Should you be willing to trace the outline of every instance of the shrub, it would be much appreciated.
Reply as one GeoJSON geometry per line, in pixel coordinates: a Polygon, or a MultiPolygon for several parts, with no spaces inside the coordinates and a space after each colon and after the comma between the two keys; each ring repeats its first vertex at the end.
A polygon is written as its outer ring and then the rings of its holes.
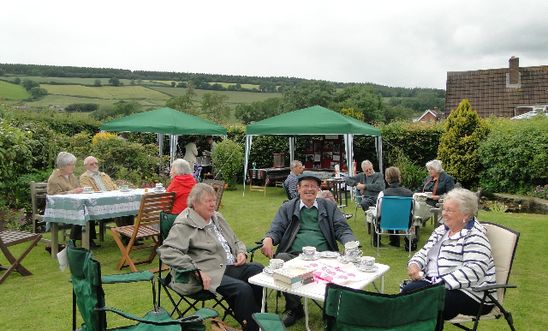
{"type": "Polygon", "coordinates": [[[229,139],[226,139],[217,144],[211,156],[214,165],[221,177],[228,185],[230,189],[235,189],[235,185],[237,181],[238,175],[242,172],[244,155],[242,147],[235,142],[229,139]]]}
{"type": "Polygon", "coordinates": [[[441,135],[440,144],[438,150],[438,158],[443,162],[444,168],[447,172],[451,174],[465,187],[472,188],[478,184],[482,169],[478,148],[480,143],[488,135],[488,128],[486,124],[472,108],[468,100],[464,99],[460,103],[456,109],[451,112],[445,122],[445,132],[441,135]]]}
{"type": "Polygon", "coordinates": [[[480,145],[479,154],[485,170],[481,179],[481,186],[486,190],[492,192],[525,193],[530,192],[534,195],[535,188],[538,184],[542,187],[547,184],[548,176],[546,169],[548,162],[548,118],[539,117],[534,119],[518,121],[499,119],[493,122],[493,128],[488,136],[480,145]]]}
{"type": "Polygon", "coordinates": [[[418,165],[414,162],[406,155],[402,149],[397,149],[397,148],[393,150],[388,158],[388,164],[385,166],[395,166],[399,168],[401,173],[402,179],[401,185],[412,190],[420,190],[424,178],[428,175],[426,169],[423,165],[418,165]]]}

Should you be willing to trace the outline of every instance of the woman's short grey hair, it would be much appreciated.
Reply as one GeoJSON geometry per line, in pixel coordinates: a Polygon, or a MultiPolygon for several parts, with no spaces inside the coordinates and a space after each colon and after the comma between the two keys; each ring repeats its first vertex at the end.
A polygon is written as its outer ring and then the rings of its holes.
{"type": "Polygon", "coordinates": [[[61,169],[68,165],[73,164],[75,163],[77,158],[72,154],[67,152],[60,152],[57,157],[56,160],[56,167],[57,169],[61,169]]]}
{"type": "Polygon", "coordinates": [[[476,215],[478,211],[478,196],[473,192],[469,190],[462,188],[455,188],[447,193],[445,197],[444,196],[444,201],[452,200],[457,202],[459,206],[459,210],[466,215],[470,217],[476,215]]]}
{"type": "Polygon", "coordinates": [[[211,195],[215,197],[216,197],[216,193],[213,187],[207,184],[203,183],[197,183],[192,189],[187,199],[187,206],[189,207],[193,207],[195,201],[201,201],[204,195],[211,195]]]}
{"type": "Polygon", "coordinates": [[[171,167],[176,175],[191,174],[192,172],[190,165],[187,160],[182,159],[178,159],[174,160],[171,166],[171,167]]]}
{"type": "Polygon", "coordinates": [[[441,173],[443,170],[442,166],[442,162],[439,160],[435,159],[435,160],[428,161],[426,164],[426,168],[428,169],[432,169],[438,173],[441,173]]]}
{"type": "Polygon", "coordinates": [[[296,168],[297,166],[301,166],[302,164],[302,162],[298,160],[293,160],[290,164],[290,170],[292,170],[296,168]]]}
{"type": "Polygon", "coordinates": [[[388,184],[399,183],[401,183],[401,174],[399,168],[395,167],[390,167],[385,170],[385,179],[388,184]]]}

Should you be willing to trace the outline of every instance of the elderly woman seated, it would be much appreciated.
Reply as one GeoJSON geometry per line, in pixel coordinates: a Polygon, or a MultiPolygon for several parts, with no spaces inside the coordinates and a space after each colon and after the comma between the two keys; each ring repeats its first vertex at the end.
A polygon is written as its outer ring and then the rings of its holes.
{"type": "MultiPolygon", "coordinates": [[[[475,315],[480,308],[481,292],[476,293],[471,289],[474,287],[492,285],[496,283],[494,262],[491,252],[491,247],[484,228],[475,218],[478,208],[477,196],[469,190],[458,188],[452,190],[446,195],[442,212],[444,224],[435,229],[423,248],[414,255],[408,263],[408,274],[412,280],[403,287],[402,292],[406,292],[435,283],[441,282],[445,284],[446,292],[444,315],[444,319],[449,320],[460,314],[475,315]]],[[[494,305],[485,305],[482,310],[483,314],[489,313],[494,305]]],[[[437,329],[443,329],[443,323],[440,324],[437,329]]]]}
{"type": "Polygon", "coordinates": [[[177,159],[172,162],[170,173],[172,180],[167,189],[168,192],[175,192],[176,194],[172,210],[172,214],[178,214],[184,210],[187,206],[187,199],[192,189],[197,182],[192,173],[190,165],[185,159],[177,159]]]}
{"type": "Polygon", "coordinates": [[[254,263],[246,263],[246,246],[238,238],[220,213],[216,212],[216,195],[214,189],[207,184],[199,183],[193,187],[188,198],[188,206],[176,219],[172,228],[163,244],[158,250],[163,262],[172,267],[172,274],[175,268],[182,269],[199,269],[188,283],[180,283],[176,281],[177,277],[173,276],[172,288],[183,295],[195,293],[203,289],[219,294],[227,301],[234,312],[239,323],[243,325],[245,330],[258,330],[258,326],[252,318],[252,313],[259,312],[262,298],[262,287],[248,284],[248,278],[262,272],[262,266],[254,263]]]}
{"type": "Polygon", "coordinates": [[[452,190],[455,186],[453,177],[449,175],[443,170],[441,160],[431,160],[425,164],[429,174],[430,175],[425,178],[423,183],[422,192],[431,192],[432,196],[427,199],[427,203],[432,206],[436,206],[436,203],[440,200],[441,196],[452,190]]]}
{"type": "MultiPolygon", "coordinates": [[[[47,182],[47,195],[66,194],[77,194],[82,193],[83,189],[80,184],[78,179],[74,174],[75,163],[77,159],[73,154],[66,152],[60,152],[56,159],[56,169],[54,169],[47,182]]],[[[73,240],[81,240],[82,234],[82,227],[79,225],[73,225],[71,229],[70,238],[73,240]]],[[[93,240],[96,238],[95,223],[90,221],[90,247],[98,247],[93,240]]]]}

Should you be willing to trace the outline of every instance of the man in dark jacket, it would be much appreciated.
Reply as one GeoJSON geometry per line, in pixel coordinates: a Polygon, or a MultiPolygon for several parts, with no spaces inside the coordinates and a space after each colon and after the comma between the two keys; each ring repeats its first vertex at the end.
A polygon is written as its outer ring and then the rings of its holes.
{"type": "MultiPolygon", "coordinates": [[[[297,189],[300,196],[283,204],[278,211],[263,241],[262,253],[271,259],[274,255],[273,246],[277,246],[276,257],[286,261],[295,258],[302,250],[303,246],[314,246],[319,251],[338,251],[337,241],[344,243],[356,240],[344,216],[333,202],[323,199],[316,199],[316,195],[322,182],[317,176],[303,174],[298,177],[297,189]]],[[[286,312],[282,320],[287,328],[305,315],[299,296],[285,294],[286,302],[286,312]]]]}
{"type": "Polygon", "coordinates": [[[361,165],[363,172],[355,176],[346,178],[346,184],[349,186],[355,187],[361,192],[362,196],[360,203],[361,206],[364,211],[368,210],[370,206],[375,206],[378,194],[385,189],[385,183],[381,173],[376,173],[373,168],[373,164],[368,160],[364,160],[361,165]]]}

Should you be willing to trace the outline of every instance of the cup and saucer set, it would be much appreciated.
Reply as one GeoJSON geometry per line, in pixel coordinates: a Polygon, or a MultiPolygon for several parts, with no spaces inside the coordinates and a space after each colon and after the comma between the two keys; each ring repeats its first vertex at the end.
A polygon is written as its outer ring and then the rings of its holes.
{"type": "Polygon", "coordinates": [[[271,275],[273,274],[273,270],[282,268],[284,264],[284,261],[281,259],[272,258],[274,259],[270,259],[269,265],[263,268],[263,272],[267,274],[271,275]]]}

